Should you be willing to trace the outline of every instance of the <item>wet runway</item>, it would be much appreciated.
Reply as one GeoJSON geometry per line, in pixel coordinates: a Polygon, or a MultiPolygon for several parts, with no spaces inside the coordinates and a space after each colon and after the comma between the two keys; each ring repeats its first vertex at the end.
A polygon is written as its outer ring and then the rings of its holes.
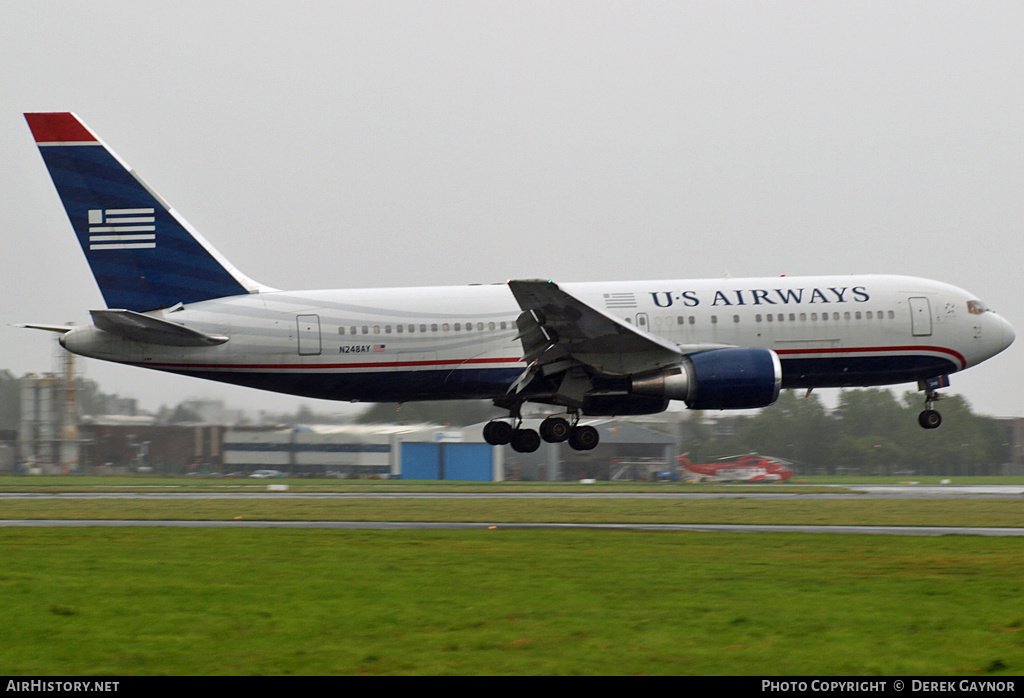
{"type": "MultiPolygon", "coordinates": [[[[0,493],[0,501],[7,499],[372,499],[377,498],[448,499],[703,499],[730,498],[759,499],[879,499],[962,498],[1024,498],[1024,485],[810,485],[808,489],[835,488],[837,492],[766,492],[763,485],[755,489],[742,485],[733,485],[728,492],[602,492],[598,491],[560,492],[418,492],[396,491],[344,492],[299,492],[262,490],[257,491],[251,486],[240,492],[238,486],[225,487],[223,491],[209,492],[149,492],[136,490],[120,492],[30,493],[0,493]]],[[[784,485],[790,489],[799,489],[800,485],[784,485]]]]}

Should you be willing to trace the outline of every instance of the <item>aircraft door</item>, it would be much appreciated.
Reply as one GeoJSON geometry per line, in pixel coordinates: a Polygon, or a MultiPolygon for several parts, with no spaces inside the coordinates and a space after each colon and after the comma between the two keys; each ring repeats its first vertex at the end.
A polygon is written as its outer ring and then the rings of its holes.
{"type": "Polygon", "coordinates": [[[297,321],[298,355],[320,355],[322,351],[321,341],[320,324],[319,316],[314,314],[307,315],[297,315],[297,321]]]}
{"type": "Polygon", "coordinates": [[[912,297],[908,299],[911,313],[912,331],[912,336],[930,336],[932,333],[932,322],[929,299],[925,297],[912,297]]]}
{"type": "Polygon", "coordinates": [[[649,319],[647,313],[637,313],[636,316],[636,326],[640,329],[645,331],[649,331],[649,319]]]}

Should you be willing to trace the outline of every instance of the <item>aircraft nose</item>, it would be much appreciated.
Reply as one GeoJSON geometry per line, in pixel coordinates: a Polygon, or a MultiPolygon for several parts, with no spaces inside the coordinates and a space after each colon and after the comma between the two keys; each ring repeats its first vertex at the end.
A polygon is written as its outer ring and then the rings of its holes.
{"type": "Polygon", "coordinates": [[[1000,351],[1009,347],[1015,341],[1015,332],[1010,323],[1000,316],[999,319],[1002,326],[1002,347],[1000,351]]]}

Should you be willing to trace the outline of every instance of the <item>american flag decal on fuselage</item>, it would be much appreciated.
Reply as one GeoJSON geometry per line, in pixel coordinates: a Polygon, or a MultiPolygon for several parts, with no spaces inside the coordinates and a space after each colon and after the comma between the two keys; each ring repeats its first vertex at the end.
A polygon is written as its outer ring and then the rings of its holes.
{"type": "Polygon", "coordinates": [[[132,208],[130,209],[92,209],[88,211],[89,235],[90,250],[140,249],[155,248],[155,210],[151,208],[132,208]]]}
{"type": "Polygon", "coordinates": [[[605,307],[609,309],[622,308],[636,308],[637,304],[635,294],[631,292],[622,292],[618,293],[603,293],[605,303],[605,307]]]}

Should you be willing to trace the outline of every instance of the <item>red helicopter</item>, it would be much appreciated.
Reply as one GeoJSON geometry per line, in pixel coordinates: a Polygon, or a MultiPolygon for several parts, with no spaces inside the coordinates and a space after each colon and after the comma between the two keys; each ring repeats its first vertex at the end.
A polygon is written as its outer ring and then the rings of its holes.
{"type": "Polygon", "coordinates": [[[677,458],[681,467],[701,481],[722,482],[767,483],[783,481],[793,476],[794,472],[791,463],[782,459],[751,454],[720,458],[717,463],[703,464],[692,464],[684,454],[677,458]]]}

